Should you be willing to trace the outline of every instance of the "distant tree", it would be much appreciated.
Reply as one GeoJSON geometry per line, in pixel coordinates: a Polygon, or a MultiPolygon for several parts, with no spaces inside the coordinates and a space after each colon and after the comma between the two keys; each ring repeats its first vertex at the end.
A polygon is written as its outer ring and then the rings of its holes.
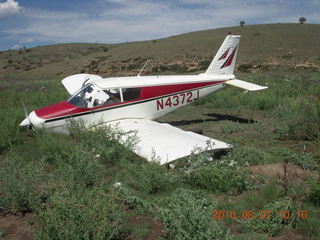
{"type": "Polygon", "coordinates": [[[303,17],[299,18],[300,25],[301,24],[303,24],[306,20],[306,18],[304,17],[303,17]]]}
{"type": "Polygon", "coordinates": [[[242,20],[241,22],[240,20],[240,26],[243,27],[245,23],[246,22],[242,20]]]}

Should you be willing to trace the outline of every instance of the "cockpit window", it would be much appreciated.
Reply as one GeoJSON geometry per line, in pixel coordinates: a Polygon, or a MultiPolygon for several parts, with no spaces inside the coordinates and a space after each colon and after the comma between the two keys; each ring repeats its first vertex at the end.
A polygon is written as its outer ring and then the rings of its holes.
{"type": "Polygon", "coordinates": [[[140,98],[140,94],[141,90],[140,88],[123,88],[122,91],[123,96],[123,100],[126,101],[134,100],[140,98]]]}
{"type": "Polygon", "coordinates": [[[71,97],[68,100],[69,103],[79,107],[82,108],[89,108],[112,104],[116,103],[121,102],[121,96],[120,91],[118,88],[114,89],[109,89],[103,90],[93,84],[89,84],[81,89],[80,91],[76,93],[71,97]]]}

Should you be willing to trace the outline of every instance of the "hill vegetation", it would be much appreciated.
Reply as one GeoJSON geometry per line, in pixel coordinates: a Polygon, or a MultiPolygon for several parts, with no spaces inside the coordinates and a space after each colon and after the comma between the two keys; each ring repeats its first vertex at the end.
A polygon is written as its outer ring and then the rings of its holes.
{"type": "Polygon", "coordinates": [[[317,46],[320,36],[320,24],[266,24],[264,25],[253,25],[241,27],[233,27],[193,32],[162,39],[118,44],[88,44],[80,43],[51,45],[25,49],[0,52],[0,79],[15,80],[59,79],[72,74],[85,72],[99,74],[104,76],[136,75],[148,58],[153,60],[146,69],[145,74],[157,73],[162,74],[167,73],[198,72],[206,69],[225,37],[229,32],[242,35],[241,44],[237,65],[240,71],[265,71],[277,69],[287,69],[306,68],[320,71],[320,50],[317,46]]]}

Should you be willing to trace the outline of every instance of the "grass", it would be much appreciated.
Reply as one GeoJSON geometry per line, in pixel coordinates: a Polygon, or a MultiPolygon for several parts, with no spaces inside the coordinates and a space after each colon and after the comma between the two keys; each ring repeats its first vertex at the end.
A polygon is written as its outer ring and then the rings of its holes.
{"type": "Polygon", "coordinates": [[[0,113],[1,150],[0,155],[0,214],[18,214],[30,212],[35,216],[35,223],[31,227],[35,231],[37,239],[125,239],[129,237],[136,239],[149,238],[154,230],[151,224],[132,224],[132,218],[146,217],[161,226],[158,230],[158,236],[167,239],[266,239],[270,236],[281,234],[284,228],[294,228],[297,233],[306,236],[310,239],[316,239],[319,235],[317,215],[310,215],[307,220],[296,219],[278,224],[279,218],[273,217],[267,221],[236,221],[232,219],[215,220],[210,218],[212,210],[235,211],[240,214],[243,210],[259,212],[265,210],[284,211],[288,204],[295,208],[315,211],[319,208],[318,179],[313,175],[319,175],[319,164],[320,152],[318,111],[320,76],[318,72],[302,72],[244,74],[239,78],[270,86],[268,90],[257,93],[246,93],[241,90],[230,88],[208,97],[197,103],[181,109],[160,119],[175,124],[184,129],[191,127],[201,127],[206,135],[233,144],[233,149],[218,159],[218,155],[205,154],[196,154],[182,160],[171,169],[143,160],[130,151],[135,145],[135,139],[128,139],[124,147],[117,142],[123,133],[116,130],[99,127],[94,131],[81,130],[81,126],[74,125],[70,136],[58,135],[40,131],[30,133],[17,127],[24,115],[19,98],[23,99],[29,111],[65,99],[68,94],[56,81],[38,82],[22,82],[16,83],[4,82],[0,90],[0,107],[5,110],[0,113]],[[258,165],[262,166],[285,161],[292,163],[310,175],[309,180],[302,179],[297,183],[294,177],[288,186],[287,196],[284,196],[283,184],[279,179],[251,174],[247,167],[258,165]],[[292,118],[303,124],[296,126],[292,133],[292,118]]]}

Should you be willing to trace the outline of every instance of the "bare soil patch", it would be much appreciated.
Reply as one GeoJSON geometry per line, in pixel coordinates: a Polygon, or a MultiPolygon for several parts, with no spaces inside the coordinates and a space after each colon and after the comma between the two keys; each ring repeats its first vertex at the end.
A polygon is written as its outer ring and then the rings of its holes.
{"type": "Polygon", "coordinates": [[[285,228],[281,233],[281,234],[275,237],[270,237],[269,240],[302,240],[307,239],[304,236],[295,229],[289,229],[285,228]]]}
{"type": "MultiPolygon", "coordinates": [[[[150,230],[149,234],[147,238],[144,239],[149,240],[157,239],[161,237],[164,237],[165,235],[163,231],[164,229],[164,225],[159,223],[154,219],[147,216],[135,216],[137,217],[132,217],[130,220],[130,224],[135,227],[136,227],[146,222],[150,224],[150,230]]],[[[127,240],[132,240],[136,239],[133,235],[129,235],[126,239],[127,240]]]]}
{"type": "Polygon", "coordinates": [[[33,217],[32,213],[28,213],[21,216],[13,215],[0,215],[0,229],[5,232],[4,233],[4,240],[30,240],[34,239],[33,237],[33,233],[31,227],[27,222],[32,221],[33,217]]]}
{"type": "MultiPolygon", "coordinates": [[[[284,163],[273,163],[275,164],[261,165],[257,165],[248,167],[248,170],[253,174],[254,174],[281,179],[283,178],[284,174],[284,163]]],[[[295,182],[298,183],[303,183],[305,179],[309,176],[310,176],[314,175],[312,171],[308,170],[303,170],[297,166],[291,163],[287,163],[287,173],[290,180],[295,182]]]]}

